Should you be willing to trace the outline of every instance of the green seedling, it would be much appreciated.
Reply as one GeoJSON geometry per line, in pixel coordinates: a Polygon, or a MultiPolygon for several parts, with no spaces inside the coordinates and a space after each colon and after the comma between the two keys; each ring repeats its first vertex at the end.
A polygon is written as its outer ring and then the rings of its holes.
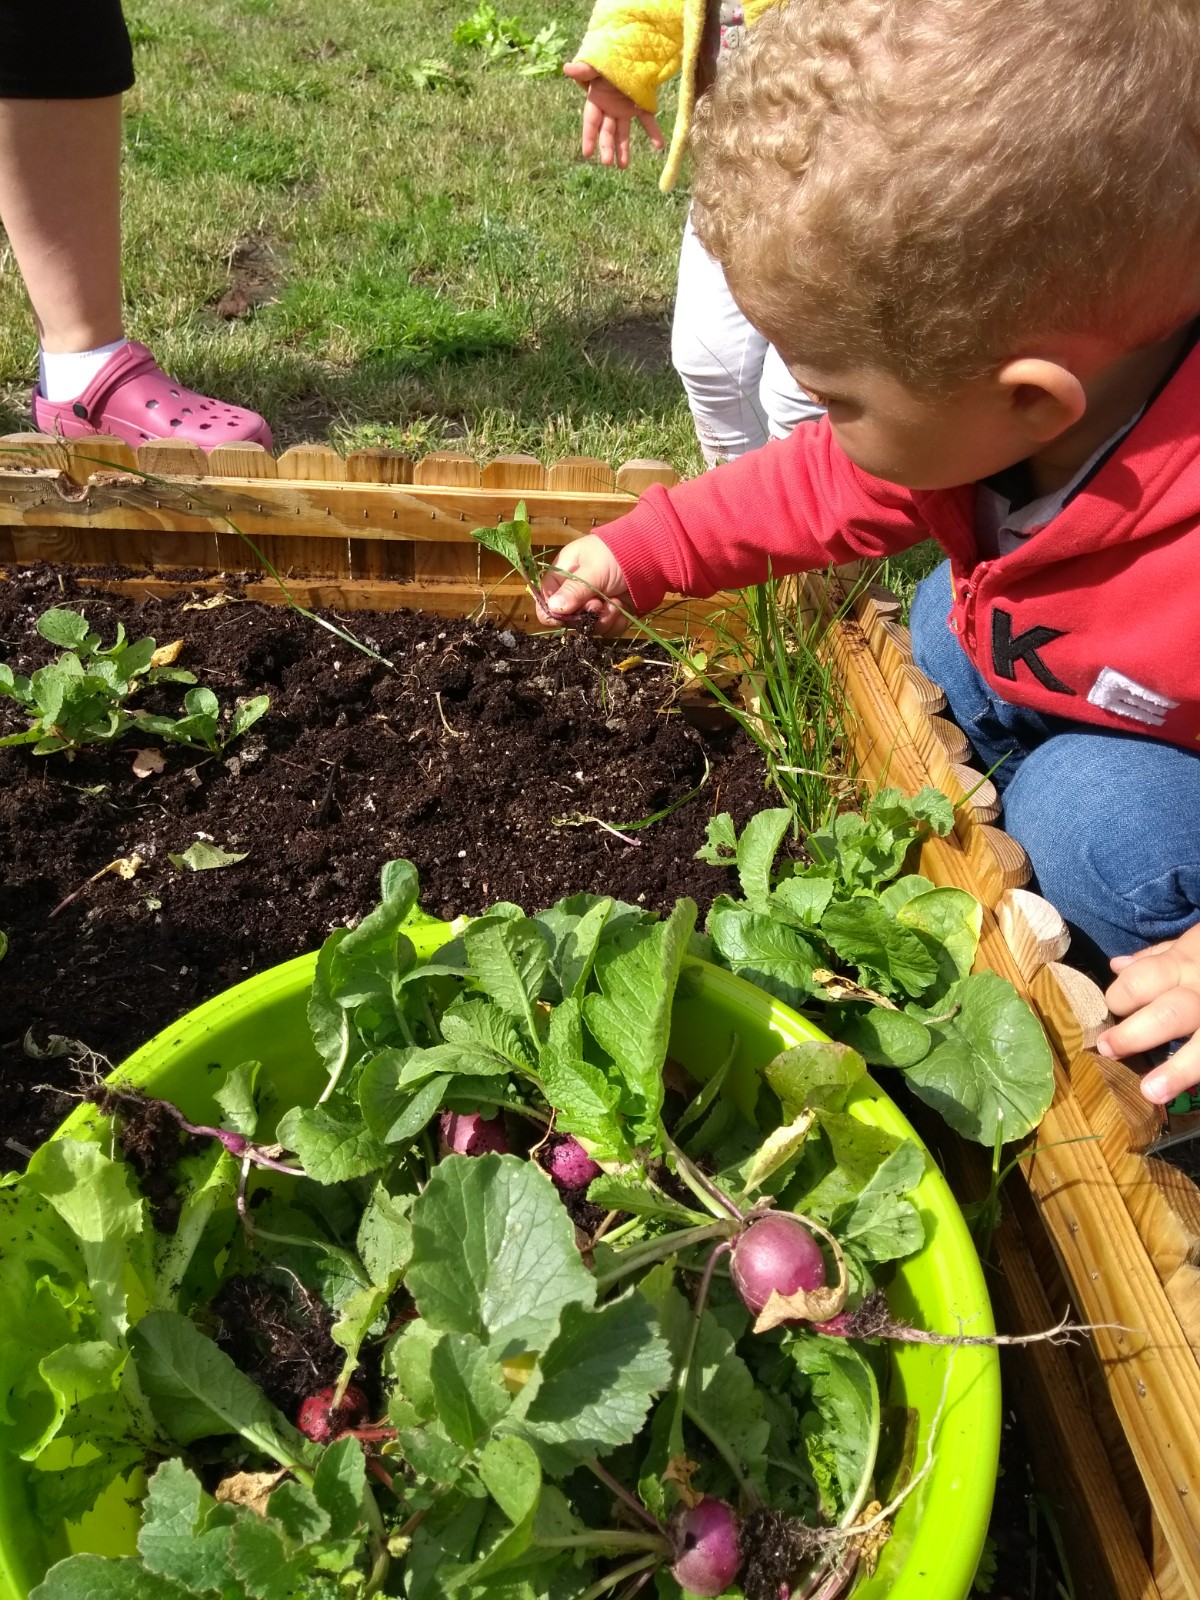
{"type": "Polygon", "coordinates": [[[62,650],[57,659],[26,678],[0,663],[0,694],[17,702],[31,720],[25,731],[0,738],[0,746],[31,745],[34,755],[65,754],[71,759],[80,748],[113,744],[128,734],[152,734],[219,755],[268,710],[269,697],[257,696],[237,707],[226,730],[222,729],[219,704],[211,690],[201,686],[190,688],[184,699],[185,716],[177,718],[141,712],[128,704],[139,690],[163,682],[196,685],[195,675],[172,664],[174,652],[170,646],[160,650],[152,637],[130,642],[120,622],[114,644],[104,647],[99,634],[90,630],[85,615],[65,608],[51,608],[37,620],[38,633],[62,650]]]}
{"type": "Polygon", "coordinates": [[[172,742],[220,756],[235,741],[244,735],[268,710],[270,702],[267,695],[256,696],[239,703],[225,728],[222,723],[220,708],[216,695],[206,687],[201,686],[189,690],[184,699],[185,716],[177,719],[147,715],[138,719],[138,729],[156,734],[172,742]]]}
{"type": "MultiPolygon", "coordinates": [[[[539,603],[544,567],[533,554],[531,525],[528,519],[526,503],[522,501],[515,507],[513,520],[490,528],[477,528],[472,531],[472,538],[479,544],[504,558],[522,580],[535,603],[539,603]]],[[[593,613],[582,611],[560,619],[560,626],[587,634],[596,627],[593,613]]]]}
{"type": "Polygon", "coordinates": [[[0,739],[0,746],[32,745],[34,754],[74,753],[85,746],[111,744],[138,726],[140,720],[127,704],[140,689],[161,682],[195,683],[195,675],[171,665],[152,637],[132,642],[119,622],[115,642],[106,648],[81,613],[54,607],[39,617],[36,626],[41,636],[62,650],[57,659],[26,678],[0,663],[0,694],[17,702],[31,721],[26,730],[0,739]]]}

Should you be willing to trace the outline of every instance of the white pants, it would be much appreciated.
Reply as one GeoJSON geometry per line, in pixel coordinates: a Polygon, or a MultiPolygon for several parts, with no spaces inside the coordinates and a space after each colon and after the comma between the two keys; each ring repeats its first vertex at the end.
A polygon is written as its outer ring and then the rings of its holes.
{"type": "Polygon", "coordinates": [[[823,411],[802,393],[775,349],[746,319],[732,297],[722,268],[702,247],[688,219],[682,243],[672,335],[672,362],[684,385],[704,458],[709,467],[744,454],[773,438],[785,438],[799,422],[819,418],[823,411]]]}

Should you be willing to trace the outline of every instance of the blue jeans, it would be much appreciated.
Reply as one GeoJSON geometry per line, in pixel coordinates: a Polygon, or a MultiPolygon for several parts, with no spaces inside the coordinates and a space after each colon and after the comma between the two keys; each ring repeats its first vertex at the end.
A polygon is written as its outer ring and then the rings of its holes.
{"type": "Polygon", "coordinates": [[[1124,954],[1175,937],[1200,920],[1200,754],[1141,735],[1109,731],[1042,714],[1004,701],[984,680],[946,624],[951,605],[948,562],[918,585],[910,616],[914,661],[946,693],[954,719],[968,736],[985,771],[999,762],[991,776],[1003,799],[1003,826],[1030,855],[1037,887],[1071,925],[1105,956],[1124,954]]]}

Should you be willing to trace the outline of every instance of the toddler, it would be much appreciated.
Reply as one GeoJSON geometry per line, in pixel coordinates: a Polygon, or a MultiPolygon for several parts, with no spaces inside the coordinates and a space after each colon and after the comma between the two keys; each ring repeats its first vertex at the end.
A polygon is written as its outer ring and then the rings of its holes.
{"type": "Polygon", "coordinates": [[[793,0],[765,16],[697,110],[694,226],[748,319],[770,339],[826,419],[683,486],[650,489],[629,515],[565,548],[543,594],[545,621],[587,608],[610,633],[673,590],[699,597],[780,574],[895,553],[933,534],[949,559],[918,591],[911,618],[915,658],[937,683],[1003,794],[1006,827],[1028,850],[1039,888],[1118,972],[1107,999],[1119,1022],[1098,1047],[1118,1057],[1184,1038],[1183,1047],[1142,1081],[1148,1098],[1163,1103],[1200,1080],[1200,187],[1200,17],[1190,0],[793,0]]]}
{"type": "MultiPolygon", "coordinates": [[[[716,63],[741,45],[747,26],[778,0],[598,0],[576,58],[563,71],[586,90],[582,147],[586,159],[598,151],[602,164],[628,166],[631,125],[639,121],[655,149],[666,145],[655,117],[658,88],[678,72],[681,76],[680,101],[661,186],[669,191],[676,181],[697,97],[711,84],[716,63]]],[[[736,458],[773,438],[785,438],[799,422],[817,419],[822,411],[799,388],[777,351],[747,319],[732,296],[720,265],[706,252],[689,219],[681,246],[672,334],[672,362],[684,386],[706,465],[736,458]]]]}

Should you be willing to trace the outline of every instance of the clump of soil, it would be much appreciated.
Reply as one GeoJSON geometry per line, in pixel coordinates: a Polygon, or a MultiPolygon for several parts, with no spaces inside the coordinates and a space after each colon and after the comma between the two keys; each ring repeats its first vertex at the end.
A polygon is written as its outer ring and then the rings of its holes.
{"type": "MultiPolygon", "coordinates": [[[[0,1084],[8,1137],[34,1147],[70,1107],[65,1097],[33,1092],[36,1082],[69,1083],[69,1061],[30,1061],[21,1047],[27,1029],[75,1038],[114,1063],[203,1000],[250,975],[319,945],[332,929],[362,915],[377,900],[379,868],[388,858],[407,857],[419,868],[424,908],[440,916],[477,913],[501,898],[535,910],[577,891],[603,892],[665,912],[683,894],[706,906],[733,878],[693,859],[713,811],[729,810],[740,825],[764,802],[762,761],[741,735],[696,729],[679,712],[672,672],[661,664],[618,669],[632,648],[574,634],[539,637],[410,611],[358,613],[342,620],[395,666],[390,670],[288,609],[233,601],[213,610],[195,610],[202,593],[161,601],[100,594],[62,569],[35,568],[8,578],[0,595],[0,659],[26,675],[55,655],[33,624],[52,604],[81,608],[107,643],[120,619],[132,636],[185,641],[179,660],[229,708],[237,697],[268,694],[271,710],[224,759],[165,745],[166,771],[144,780],[133,774],[135,740],[75,757],[35,757],[25,748],[0,749],[0,924],[11,944],[0,969],[0,1084]],[[190,872],[169,862],[200,837],[246,859],[221,870],[190,872]],[[708,761],[710,778],[695,799],[625,843],[585,817],[621,824],[650,816],[700,785],[708,761]],[[132,881],[104,875],[52,919],[50,913],[104,866],[136,853],[144,863],[132,881]]],[[[183,690],[164,684],[140,697],[147,710],[178,712],[183,690]]],[[[13,701],[0,700],[0,735],[26,726],[13,701]]]]}
{"type": "Polygon", "coordinates": [[[331,1339],[332,1315],[317,1295],[304,1291],[291,1281],[276,1283],[262,1276],[237,1275],[227,1279],[208,1309],[213,1320],[212,1335],[217,1344],[287,1417],[294,1419],[304,1399],[338,1378],[345,1356],[331,1339]]]}
{"type": "Polygon", "coordinates": [[[777,1600],[787,1595],[801,1565],[810,1559],[820,1547],[820,1535],[797,1521],[769,1508],[759,1506],[742,1523],[740,1542],[745,1558],[742,1576],[742,1588],[748,1600],[777,1600]]]}
{"type": "Polygon", "coordinates": [[[173,1233],[183,1204],[175,1169],[180,1158],[201,1148],[202,1140],[184,1132],[163,1103],[129,1091],[118,1092],[100,1085],[89,1097],[100,1111],[115,1118],[119,1147],[135,1173],[140,1190],[147,1201],[153,1226],[161,1233],[173,1233]]]}

